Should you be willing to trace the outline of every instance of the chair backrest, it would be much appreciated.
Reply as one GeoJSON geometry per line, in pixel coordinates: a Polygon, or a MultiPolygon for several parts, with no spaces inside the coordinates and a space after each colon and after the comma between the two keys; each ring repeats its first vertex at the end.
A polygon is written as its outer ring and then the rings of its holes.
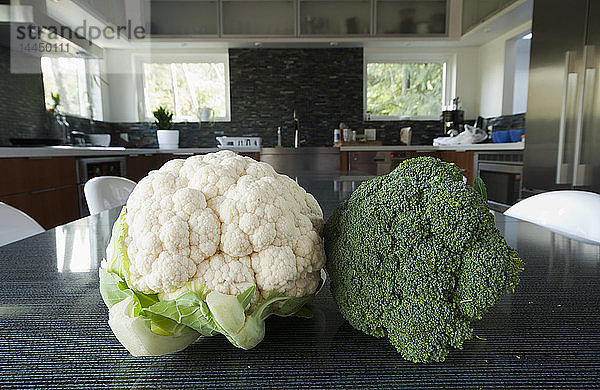
{"type": "Polygon", "coordinates": [[[31,236],[45,231],[35,220],[25,213],[20,210],[2,202],[0,202],[0,246],[8,244],[31,236]]]}
{"type": "Polygon", "coordinates": [[[125,178],[113,176],[101,176],[90,179],[84,186],[84,193],[90,214],[96,214],[108,209],[122,205],[126,203],[129,196],[133,190],[136,184],[135,182],[125,178]]]}
{"type": "Polygon", "coordinates": [[[505,211],[505,215],[530,222],[544,227],[564,235],[587,243],[600,244],[600,194],[582,191],[561,190],[542,193],[525,199],[519,202],[505,211]]]}

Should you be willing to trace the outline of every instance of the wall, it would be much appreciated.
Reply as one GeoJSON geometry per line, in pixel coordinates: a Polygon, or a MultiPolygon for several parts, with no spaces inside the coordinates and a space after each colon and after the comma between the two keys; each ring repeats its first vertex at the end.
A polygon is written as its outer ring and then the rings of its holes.
{"type": "Polygon", "coordinates": [[[480,47],[479,52],[479,67],[480,71],[479,78],[480,91],[479,96],[479,115],[486,117],[494,117],[502,115],[504,86],[505,56],[505,51],[506,41],[522,33],[531,29],[531,21],[520,26],[485,44],[480,47]]]}
{"type": "Polygon", "coordinates": [[[58,137],[55,133],[48,129],[48,120],[45,110],[44,95],[40,61],[37,57],[29,56],[16,52],[11,52],[8,48],[0,47],[0,93],[0,146],[10,145],[9,138],[40,138],[44,137],[51,138],[58,137]],[[21,57],[19,60],[29,63],[34,69],[39,69],[39,73],[29,74],[14,74],[10,72],[11,55],[21,57]]]}
{"type": "MultiPolygon", "coordinates": [[[[263,137],[263,145],[272,146],[276,144],[276,131],[278,126],[282,127],[284,145],[293,145],[293,110],[296,109],[301,124],[301,134],[306,145],[327,145],[332,143],[332,130],[342,121],[360,132],[365,128],[377,128],[382,141],[387,144],[398,144],[400,127],[413,126],[413,142],[430,144],[439,127],[439,121],[382,121],[362,122],[363,92],[363,48],[334,48],[329,49],[230,49],[231,122],[221,123],[202,123],[200,130],[196,123],[181,123],[176,126],[181,130],[180,139],[182,145],[199,146],[215,146],[215,136],[226,134],[231,136],[254,135],[263,137]]],[[[126,72],[132,71],[131,55],[140,53],[120,50],[107,50],[105,54],[107,76],[110,86],[105,94],[105,117],[116,123],[113,132],[128,132],[136,144],[156,143],[152,129],[143,123],[127,124],[137,120],[137,104],[142,97],[136,97],[135,76],[126,72]]],[[[466,118],[477,118],[479,107],[477,79],[471,76],[478,73],[478,48],[459,48],[444,52],[452,58],[452,71],[450,75],[456,82],[456,88],[448,92],[448,97],[461,96],[466,118]]],[[[402,49],[403,53],[423,54],[440,52],[434,48],[412,50],[402,49]]],[[[153,50],[152,54],[164,54],[165,50],[153,50]]],[[[179,49],[171,53],[186,52],[179,49]]]]}

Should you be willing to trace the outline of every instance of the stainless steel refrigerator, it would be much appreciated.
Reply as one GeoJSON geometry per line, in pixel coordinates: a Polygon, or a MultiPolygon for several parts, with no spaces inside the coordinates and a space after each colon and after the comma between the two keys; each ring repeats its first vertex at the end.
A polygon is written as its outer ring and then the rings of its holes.
{"type": "Polygon", "coordinates": [[[523,195],[527,196],[538,192],[559,189],[576,189],[600,192],[600,0],[534,0],[528,102],[526,118],[526,144],[523,171],[523,195]]]}

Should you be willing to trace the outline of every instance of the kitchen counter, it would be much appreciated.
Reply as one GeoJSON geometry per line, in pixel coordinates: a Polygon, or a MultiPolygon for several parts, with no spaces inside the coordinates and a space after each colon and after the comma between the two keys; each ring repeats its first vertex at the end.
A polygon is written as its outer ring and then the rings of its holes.
{"type": "MultiPolygon", "coordinates": [[[[37,157],[57,157],[72,156],[93,157],[123,155],[162,154],[188,155],[209,153],[224,150],[216,147],[212,148],[187,148],[169,149],[147,148],[102,147],[88,147],[66,146],[50,146],[46,147],[0,147],[0,158],[37,157]]],[[[230,147],[229,149],[237,152],[254,153],[260,152],[260,148],[240,148],[230,147]]]]}
{"type": "MultiPolygon", "coordinates": [[[[98,268],[119,210],[113,209],[54,229],[33,237],[0,248],[3,272],[0,278],[0,368],[0,388],[76,388],[89,389],[120,388],[385,388],[550,388],[555,387],[574,388],[597,387],[600,380],[600,316],[597,311],[600,297],[600,247],[582,244],[531,224],[495,214],[497,225],[512,246],[516,247],[527,265],[514,293],[506,296],[479,321],[474,322],[475,338],[465,343],[463,350],[452,350],[444,363],[414,364],[403,360],[386,339],[373,338],[353,329],[337,311],[327,284],[310,306],[315,314],[313,319],[269,317],[265,339],[254,349],[246,351],[235,348],[221,335],[202,339],[182,352],[162,357],[134,358],[120,345],[107,324],[107,310],[98,291],[98,268]]],[[[298,172],[294,177],[318,199],[327,218],[339,202],[339,177],[298,172]]]]}
{"type": "Polygon", "coordinates": [[[339,148],[341,152],[379,151],[406,151],[427,152],[431,152],[439,150],[466,151],[479,151],[524,150],[524,143],[517,142],[515,143],[491,143],[475,144],[461,145],[439,146],[417,145],[405,146],[407,145],[389,146],[343,146],[339,148]]]}

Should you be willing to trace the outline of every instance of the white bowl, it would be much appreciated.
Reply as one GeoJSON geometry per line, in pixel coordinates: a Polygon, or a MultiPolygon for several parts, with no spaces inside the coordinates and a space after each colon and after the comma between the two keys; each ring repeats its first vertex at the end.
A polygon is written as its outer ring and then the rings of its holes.
{"type": "Polygon", "coordinates": [[[88,134],[88,139],[89,137],[90,143],[94,146],[102,146],[106,147],[110,145],[111,135],[109,134],[88,134]]]}

